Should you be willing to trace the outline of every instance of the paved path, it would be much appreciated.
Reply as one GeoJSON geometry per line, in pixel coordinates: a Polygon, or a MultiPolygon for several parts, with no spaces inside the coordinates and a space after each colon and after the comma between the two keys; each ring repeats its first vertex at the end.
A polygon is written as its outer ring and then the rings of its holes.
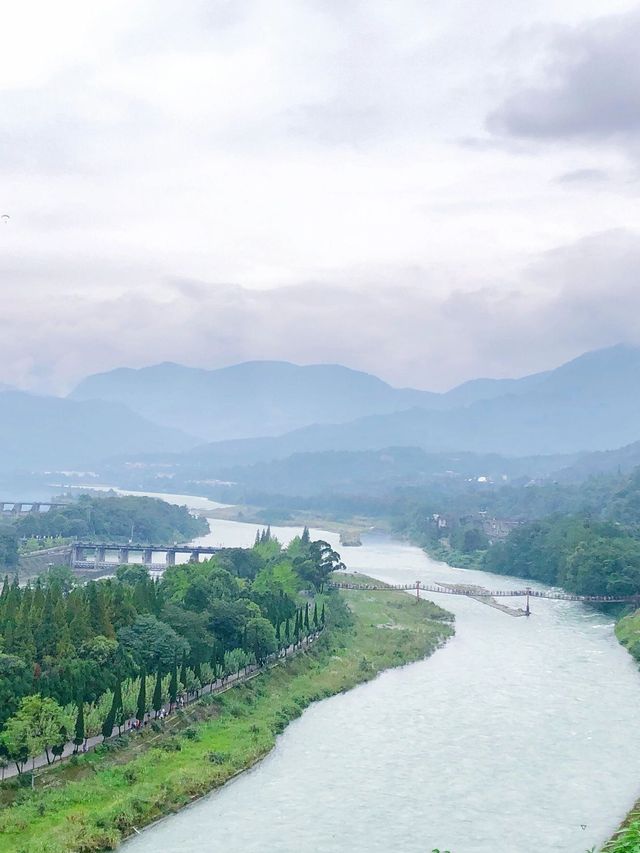
{"type": "MultiPolygon", "coordinates": [[[[310,647],[320,632],[309,636],[296,648],[292,645],[271,658],[264,667],[254,664],[248,666],[244,671],[216,681],[202,688],[198,695],[192,694],[185,696],[182,705],[177,705],[172,710],[167,702],[163,707],[167,717],[175,715],[176,711],[194,703],[207,694],[220,694],[259,675],[267,669],[279,665],[290,657],[303,651],[310,647]]],[[[46,754],[42,753],[33,760],[29,760],[25,765],[22,772],[26,772],[44,767],[53,766],[53,762],[49,765],[46,758],[46,754]]],[[[55,765],[73,755],[76,748],[72,741],[65,745],[61,758],[55,760],[55,765]]],[[[86,752],[105,741],[101,735],[86,738],[86,752]]],[[[130,728],[136,723],[136,718],[132,717],[126,721],[121,733],[136,734],[137,730],[130,728]]],[[[14,762],[5,769],[3,779],[8,779],[18,775],[18,770],[14,762]]],[[[155,718],[155,712],[148,712],[145,717],[145,729],[155,718]]],[[[112,737],[117,736],[119,732],[118,728],[114,727],[112,737]]]]}

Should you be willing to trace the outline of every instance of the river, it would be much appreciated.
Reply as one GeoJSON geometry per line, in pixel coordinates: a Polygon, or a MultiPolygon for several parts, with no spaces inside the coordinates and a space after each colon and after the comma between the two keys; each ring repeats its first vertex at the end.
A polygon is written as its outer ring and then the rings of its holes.
{"type": "MultiPolygon", "coordinates": [[[[615,642],[612,620],[578,603],[534,599],[532,618],[514,618],[465,597],[430,595],[456,615],[456,636],[430,659],[384,673],[370,683],[312,706],[282,734],[271,754],[255,768],[176,815],[158,823],[122,846],[126,853],[209,853],[339,853],[428,853],[435,847],[455,853],[580,853],[605,841],[640,793],[640,679],[631,657],[615,642]]],[[[363,536],[363,547],[341,550],[349,568],[391,582],[469,582],[497,588],[523,585],[519,580],[451,567],[431,560],[419,549],[383,536],[363,536]]],[[[257,525],[212,520],[212,533],[197,541],[202,544],[252,545],[257,525]]],[[[271,527],[283,542],[300,531],[295,528],[271,527]]],[[[336,534],[311,531],[337,545],[336,534]]]]}

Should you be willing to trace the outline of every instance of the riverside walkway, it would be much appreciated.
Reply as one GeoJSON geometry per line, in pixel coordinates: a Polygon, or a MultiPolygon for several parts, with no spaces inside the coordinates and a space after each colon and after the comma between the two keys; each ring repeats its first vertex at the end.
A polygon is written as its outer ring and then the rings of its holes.
{"type": "MultiPolygon", "coordinates": [[[[282,664],[292,657],[307,650],[324,630],[320,628],[301,641],[297,646],[292,644],[269,657],[264,665],[250,664],[240,672],[226,676],[204,686],[199,691],[188,694],[184,692],[180,695],[181,701],[172,705],[164,703],[158,714],[164,711],[165,719],[172,717],[178,712],[198,701],[207,695],[219,695],[240,684],[245,683],[257,677],[267,670],[282,664]]],[[[83,746],[79,748],[71,741],[66,744],[60,757],[48,762],[45,752],[29,760],[18,770],[14,761],[0,772],[0,783],[22,773],[29,773],[41,769],[57,766],[75,754],[82,754],[91,750],[105,741],[102,735],[94,735],[86,738],[83,746]]],[[[135,716],[129,717],[121,728],[114,727],[111,737],[127,734],[135,735],[147,729],[158,718],[154,711],[147,711],[141,729],[135,727],[137,721],[135,716]]]]}

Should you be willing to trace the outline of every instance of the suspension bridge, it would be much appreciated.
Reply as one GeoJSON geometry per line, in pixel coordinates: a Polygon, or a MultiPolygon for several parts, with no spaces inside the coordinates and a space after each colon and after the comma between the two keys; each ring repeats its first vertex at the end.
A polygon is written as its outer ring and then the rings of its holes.
{"type": "Polygon", "coordinates": [[[417,581],[405,584],[369,584],[345,583],[335,581],[331,583],[332,588],[352,590],[371,591],[399,591],[414,592],[419,600],[421,593],[432,593],[464,596],[478,600],[486,599],[488,604],[491,599],[510,597],[518,597],[526,599],[525,615],[530,615],[530,598],[536,598],[565,601],[581,602],[586,604],[617,603],[629,603],[634,604],[636,608],[640,607],[640,595],[625,596],[619,595],[578,595],[555,590],[538,590],[527,587],[520,589],[487,590],[481,587],[458,585],[452,585],[443,583],[427,584],[417,581]]]}

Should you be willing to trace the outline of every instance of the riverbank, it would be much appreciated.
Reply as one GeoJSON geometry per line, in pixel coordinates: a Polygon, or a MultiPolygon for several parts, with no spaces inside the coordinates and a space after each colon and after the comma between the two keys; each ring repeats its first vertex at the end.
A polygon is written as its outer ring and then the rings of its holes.
{"type": "Polygon", "coordinates": [[[614,835],[614,836],[602,849],[602,853],[638,853],[640,850],[640,802],[638,802],[618,831],[614,835]]]}
{"type": "MultiPolygon", "coordinates": [[[[640,853],[640,800],[638,800],[618,829],[611,838],[601,849],[601,853],[640,853]]],[[[639,664],[640,662],[640,609],[619,618],[615,625],[615,635],[619,642],[639,664]]],[[[422,546],[424,551],[431,557],[442,561],[457,568],[473,568],[483,571],[482,560],[470,555],[466,565],[460,559],[460,553],[440,546],[430,548],[422,546]]]]}
{"type": "Polygon", "coordinates": [[[390,532],[390,525],[386,519],[363,516],[338,516],[331,518],[313,511],[297,510],[284,510],[280,512],[271,508],[240,504],[235,504],[212,509],[200,510],[199,514],[211,520],[221,520],[255,524],[265,526],[269,524],[273,526],[279,525],[286,526],[317,528],[336,533],[340,533],[346,530],[360,533],[375,531],[390,532]]]}
{"type": "MultiPolygon", "coordinates": [[[[639,853],[640,849],[640,800],[638,800],[621,826],[603,849],[603,853],[639,853]]],[[[615,631],[618,641],[626,648],[636,661],[640,662],[640,609],[623,617],[617,622],[615,631]]]]}
{"type": "Polygon", "coordinates": [[[419,602],[403,594],[346,592],[327,596],[327,628],[309,651],[220,696],[203,698],[169,725],[158,724],[140,738],[126,738],[42,774],[34,791],[23,787],[13,805],[0,811],[0,830],[3,853],[84,853],[115,848],[122,838],[214,789],[260,760],[272,749],[277,735],[312,702],[347,690],[374,677],[384,669],[409,663],[433,653],[453,632],[450,614],[430,602],[419,602]]]}

